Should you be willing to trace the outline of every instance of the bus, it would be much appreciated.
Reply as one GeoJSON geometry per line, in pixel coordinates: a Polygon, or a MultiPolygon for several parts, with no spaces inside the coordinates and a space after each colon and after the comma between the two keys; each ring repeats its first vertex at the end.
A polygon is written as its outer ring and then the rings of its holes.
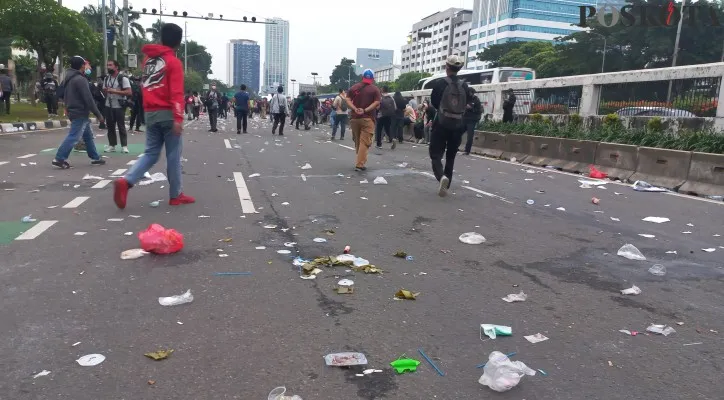
{"type": "MultiPolygon", "coordinates": [[[[535,70],[527,68],[500,67],[496,68],[477,70],[462,70],[458,72],[458,77],[462,79],[470,86],[492,83],[500,83],[530,80],[535,80],[535,70]]],[[[525,90],[515,90],[516,102],[514,110],[514,114],[529,114],[533,101],[534,95],[533,90],[523,89],[525,90]]],[[[420,90],[431,89],[438,82],[447,76],[445,71],[426,78],[420,79],[414,90],[420,90]]],[[[494,106],[494,100],[492,92],[477,93],[481,100],[483,106],[484,114],[493,114],[494,106]]]]}

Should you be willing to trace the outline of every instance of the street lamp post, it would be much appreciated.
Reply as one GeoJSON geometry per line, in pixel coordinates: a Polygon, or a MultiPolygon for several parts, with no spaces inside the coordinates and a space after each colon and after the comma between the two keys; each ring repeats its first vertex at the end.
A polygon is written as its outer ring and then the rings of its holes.
{"type": "Polygon", "coordinates": [[[315,72],[311,72],[311,74],[313,78],[314,81],[315,93],[317,89],[317,85],[316,80],[318,75],[319,74],[315,72]]]}
{"type": "MultiPolygon", "coordinates": [[[[675,67],[676,65],[679,49],[679,45],[682,27],[684,11],[686,4],[686,0],[682,0],[681,9],[680,7],[681,12],[679,14],[679,19],[677,28],[677,32],[675,40],[674,49],[672,57],[672,67],[675,67]]],[[[671,96],[673,80],[670,80],[669,82],[667,94],[667,103],[671,102],[671,96]]]]}
{"type": "Polygon", "coordinates": [[[602,60],[601,73],[605,72],[604,71],[605,65],[605,61],[607,45],[607,37],[601,34],[594,32],[589,32],[591,33],[598,36],[602,37],[604,40],[603,52],[602,56],[602,60]]]}
{"type": "Polygon", "coordinates": [[[296,79],[292,79],[290,80],[292,83],[292,96],[294,99],[295,95],[295,91],[296,79]]]}

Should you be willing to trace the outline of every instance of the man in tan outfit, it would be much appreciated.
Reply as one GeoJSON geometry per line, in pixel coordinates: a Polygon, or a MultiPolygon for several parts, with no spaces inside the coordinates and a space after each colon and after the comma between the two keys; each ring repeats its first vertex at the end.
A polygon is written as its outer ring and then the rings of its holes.
{"type": "Polygon", "coordinates": [[[371,69],[366,69],[363,73],[363,78],[361,82],[352,86],[349,90],[346,99],[348,105],[352,111],[350,126],[352,131],[356,154],[356,160],[355,171],[364,171],[367,169],[365,165],[367,161],[368,151],[373,141],[375,129],[375,116],[376,110],[380,103],[381,95],[379,88],[374,85],[374,75],[371,69]]]}

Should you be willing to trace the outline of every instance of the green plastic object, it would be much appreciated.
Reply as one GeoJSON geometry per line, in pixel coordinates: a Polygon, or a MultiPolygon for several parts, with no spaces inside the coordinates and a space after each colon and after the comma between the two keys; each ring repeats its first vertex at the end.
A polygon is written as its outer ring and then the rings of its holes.
{"type": "Polygon", "coordinates": [[[416,372],[417,367],[420,363],[420,361],[413,359],[406,358],[404,359],[397,359],[389,364],[396,370],[399,375],[406,372],[416,372]]]}
{"type": "Polygon", "coordinates": [[[490,324],[480,324],[480,337],[482,341],[483,335],[487,336],[492,339],[494,339],[498,336],[512,336],[512,327],[490,324]]]}

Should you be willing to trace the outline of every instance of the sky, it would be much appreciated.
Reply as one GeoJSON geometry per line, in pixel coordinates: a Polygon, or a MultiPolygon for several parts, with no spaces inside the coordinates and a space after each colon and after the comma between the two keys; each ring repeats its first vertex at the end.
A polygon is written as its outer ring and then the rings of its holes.
{"type": "MultiPolygon", "coordinates": [[[[258,21],[277,16],[290,22],[289,78],[302,83],[313,83],[311,72],[319,73],[318,82],[328,83],[331,72],[343,57],[354,59],[358,48],[394,49],[395,63],[399,63],[401,46],[405,44],[414,23],[429,15],[452,7],[472,9],[473,0],[426,0],[406,1],[384,0],[367,0],[361,3],[314,0],[270,0],[248,1],[220,0],[169,0],[161,3],[165,13],[186,11],[191,16],[205,16],[211,12],[215,17],[222,14],[224,18],[237,19],[256,17],[258,21]],[[357,11],[352,8],[356,3],[365,6],[357,11]]],[[[188,40],[193,40],[206,47],[212,57],[212,78],[226,81],[226,44],[232,39],[248,39],[257,41],[261,48],[261,68],[264,61],[264,24],[257,24],[169,18],[165,19],[183,27],[184,21],[188,22],[188,40]]],[[[63,0],[63,6],[79,11],[88,4],[99,5],[100,0],[63,0]]],[[[130,4],[134,10],[159,8],[159,2],[152,0],[130,0],[130,4]]],[[[142,16],[140,23],[148,28],[158,17],[142,16]]],[[[122,0],[116,0],[116,7],[122,7],[122,0]]]]}

